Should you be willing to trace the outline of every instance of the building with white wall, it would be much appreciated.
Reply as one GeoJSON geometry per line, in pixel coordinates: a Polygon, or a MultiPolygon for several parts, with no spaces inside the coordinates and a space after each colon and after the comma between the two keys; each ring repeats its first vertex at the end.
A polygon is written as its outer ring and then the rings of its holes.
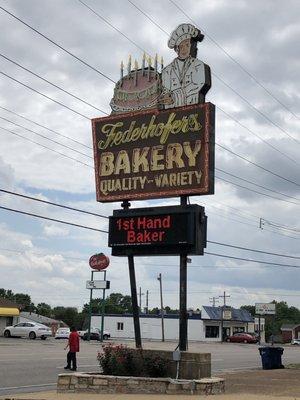
{"type": "MultiPolygon", "coordinates": [[[[201,313],[194,314],[190,313],[188,317],[188,341],[203,341],[220,342],[222,339],[221,332],[223,332],[223,336],[228,336],[238,332],[244,332],[255,333],[255,320],[248,311],[226,307],[225,310],[221,307],[202,306],[201,313]]],[[[112,338],[125,339],[134,339],[134,329],[133,318],[131,314],[121,314],[117,315],[107,314],[104,320],[104,329],[109,331],[112,338]]],[[[146,339],[161,340],[162,336],[161,315],[141,314],[140,318],[141,338],[146,339]]],[[[178,340],[179,336],[179,316],[174,314],[168,314],[164,316],[164,332],[165,340],[178,340]]],[[[101,327],[101,315],[92,315],[91,327],[101,327]]]]}

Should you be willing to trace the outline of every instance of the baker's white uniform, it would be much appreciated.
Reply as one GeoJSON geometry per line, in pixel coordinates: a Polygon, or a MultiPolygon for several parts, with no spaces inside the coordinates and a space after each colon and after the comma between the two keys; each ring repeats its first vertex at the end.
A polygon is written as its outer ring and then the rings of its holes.
{"type": "Polygon", "coordinates": [[[189,57],[187,59],[183,60],[176,58],[167,66],[162,70],[162,84],[163,88],[162,94],[170,93],[174,102],[169,105],[165,105],[165,109],[182,106],[196,104],[198,103],[200,89],[205,85],[205,67],[203,62],[195,58],[189,57]]]}

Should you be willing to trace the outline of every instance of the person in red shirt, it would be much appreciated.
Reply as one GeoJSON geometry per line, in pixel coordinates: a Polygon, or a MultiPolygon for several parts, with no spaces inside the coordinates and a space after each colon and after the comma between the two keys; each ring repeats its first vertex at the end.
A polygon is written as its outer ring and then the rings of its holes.
{"type": "Polygon", "coordinates": [[[70,333],[67,346],[65,347],[65,351],[69,346],[69,351],[67,354],[67,366],[63,368],[65,369],[69,369],[73,371],[77,371],[77,366],[76,353],[79,352],[79,344],[80,338],[75,328],[76,327],[71,327],[71,333],[70,333]],[[72,369],[71,366],[71,362],[72,364],[72,369]]]}

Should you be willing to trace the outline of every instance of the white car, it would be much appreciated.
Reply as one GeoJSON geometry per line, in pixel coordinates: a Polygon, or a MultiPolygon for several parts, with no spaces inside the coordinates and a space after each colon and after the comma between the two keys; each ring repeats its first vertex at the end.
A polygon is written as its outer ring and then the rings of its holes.
{"type": "Polygon", "coordinates": [[[68,328],[60,328],[56,331],[55,338],[56,339],[68,339],[70,334],[70,329],[68,328]]]}
{"type": "Polygon", "coordinates": [[[8,338],[11,337],[27,337],[32,340],[38,338],[42,338],[40,339],[44,340],[48,337],[52,336],[52,332],[51,329],[44,325],[32,322],[22,322],[24,323],[19,323],[12,326],[7,326],[4,331],[4,337],[8,338]]]}
{"type": "Polygon", "coordinates": [[[292,345],[300,345],[300,339],[293,339],[291,342],[292,345]]]}

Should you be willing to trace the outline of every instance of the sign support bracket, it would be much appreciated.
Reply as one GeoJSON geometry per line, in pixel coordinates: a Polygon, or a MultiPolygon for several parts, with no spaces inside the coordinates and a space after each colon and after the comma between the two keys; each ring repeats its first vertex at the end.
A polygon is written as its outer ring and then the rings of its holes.
{"type": "MultiPolygon", "coordinates": [[[[139,317],[139,310],[137,296],[137,291],[135,274],[134,261],[134,256],[132,255],[128,255],[128,262],[130,282],[131,292],[132,306],[133,312],[134,326],[135,338],[136,348],[142,348],[141,337],[139,317]]],[[[121,206],[124,210],[128,210],[130,206],[130,204],[128,200],[124,200],[121,205],[121,206]]]]}

